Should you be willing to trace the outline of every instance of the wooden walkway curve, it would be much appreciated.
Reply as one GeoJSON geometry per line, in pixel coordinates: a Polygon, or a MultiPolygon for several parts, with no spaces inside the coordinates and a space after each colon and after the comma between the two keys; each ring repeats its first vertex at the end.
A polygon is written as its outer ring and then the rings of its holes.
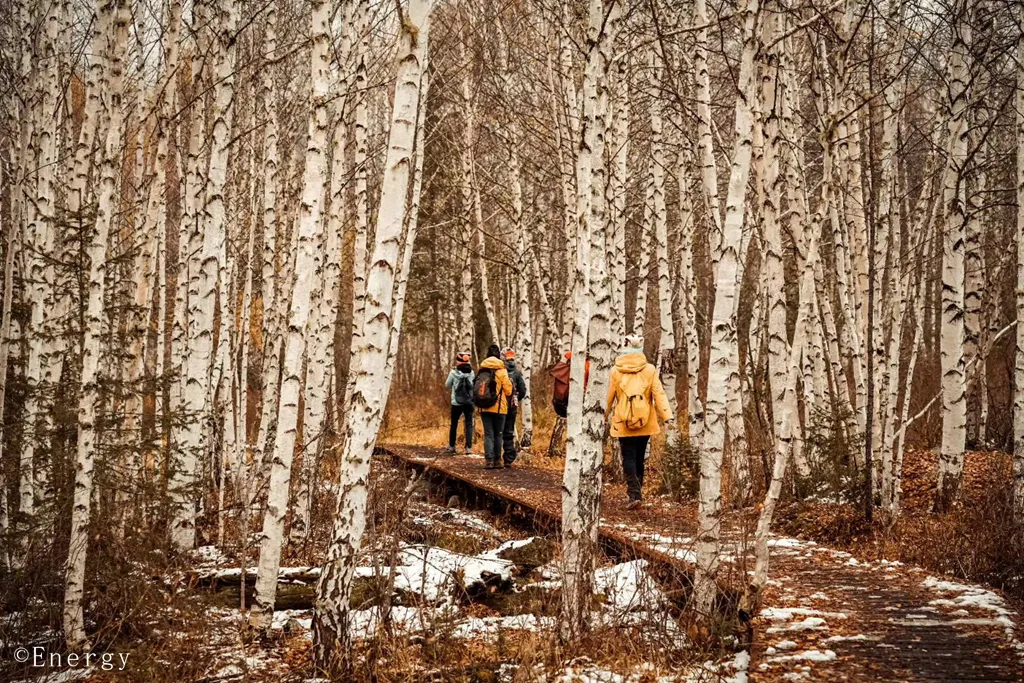
{"type": "MultiPolygon", "coordinates": [[[[976,585],[965,584],[895,562],[866,562],[840,551],[795,539],[773,538],[771,575],[761,612],[755,620],[748,677],[750,681],[1024,681],[1024,627],[1019,615],[998,593],[976,585]]],[[[406,464],[448,481],[453,487],[498,499],[542,528],[554,529],[561,515],[561,479],[557,471],[519,466],[504,470],[485,470],[480,456],[443,456],[439,449],[417,446],[387,445],[383,450],[406,464]]],[[[692,538],[696,525],[694,507],[657,499],[640,511],[626,511],[623,487],[607,485],[602,503],[601,541],[609,547],[665,565],[675,565],[685,572],[692,568],[692,538]]],[[[722,550],[723,583],[738,585],[749,557],[741,533],[734,528],[722,550]]]]}

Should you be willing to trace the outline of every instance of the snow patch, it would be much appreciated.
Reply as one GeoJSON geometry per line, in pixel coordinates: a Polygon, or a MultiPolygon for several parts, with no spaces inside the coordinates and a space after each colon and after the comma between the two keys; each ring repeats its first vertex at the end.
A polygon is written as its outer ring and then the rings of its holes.
{"type": "Polygon", "coordinates": [[[793,623],[785,627],[771,627],[765,630],[766,633],[778,633],[790,631],[823,630],[828,628],[826,621],[819,617],[808,617],[801,621],[793,623]]]}
{"type": "Polygon", "coordinates": [[[823,651],[816,649],[812,649],[790,655],[786,655],[776,656],[771,659],[774,662],[798,661],[803,660],[815,662],[827,662],[836,660],[836,653],[832,650],[827,649],[823,651]]]}
{"type": "MultiPolygon", "coordinates": [[[[928,604],[955,607],[960,609],[973,608],[990,612],[994,615],[992,621],[1003,627],[1007,640],[1024,657],[1024,644],[1017,639],[1016,631],[1015,612],[1009,609],[1004,599],[993,591],[974,585],[969,585],[927,576],[922,585],[941,593],[955,593],[952,598],[940,598],[932,601],[928,604]]],[[[978,620],[958,619],[960,623],[978,620]]]]}
{"type": "Polygon", "coordinates": [[[595,572],[594,581],[595,591],[604,595],[609,605],[617,612],[627,612],[637,609],[647,610],[665,605],[666,598],[656,583],[646,571],[647,560],[635,560],[600,569],[595,572]]]}
{"type": "Polygon", "coordinates": [[[796,607],[792,608],[782,608],[770,607],[762,610],[759,615],[770,620],[776,621],[785,620],[791,620],[796,616],[815,616],[839,619],[847,619],[847,614],[838,612],[826,612],[813,609],[801,608],[796,607]]]}

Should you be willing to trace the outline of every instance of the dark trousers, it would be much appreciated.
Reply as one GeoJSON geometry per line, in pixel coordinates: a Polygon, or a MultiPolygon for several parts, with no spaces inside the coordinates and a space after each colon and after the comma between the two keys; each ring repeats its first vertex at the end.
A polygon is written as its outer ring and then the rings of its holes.
{"type": "Polygon", "coordinates": [[[449,447],[455,448],[460,417],[464,417],[465,429],[465,445],[467,450],[472,448],[472,444],[474,428],[473,417],[475,407],[471,404],[462,406],[458,405],[452,405],[451,409],[449,439],[449,447]]]}
{"type": "Polygon", "coordinates": [[[481,412],[481,417],[484,428],[484,451],[486,462],[494,464],[499,463],[501,459],[502,440],[504,427],[506,416],[502,414],[486,412],[481,412]]]}
{"type": "Polygon", "coordinates": [[[503,459],[506,464],[511,464],[516,460],[515,433],[517,414],[517,407],[513,406],[509,408],[505,421],[503,431],[503,459]]]}
{"type": "Polygon", "coordinates": [[[626,481],[629,500],[640,500],[643,483],[645,467],[645,455],[650,436],[636,436],[619,438],[624,476],[626,481]]]}

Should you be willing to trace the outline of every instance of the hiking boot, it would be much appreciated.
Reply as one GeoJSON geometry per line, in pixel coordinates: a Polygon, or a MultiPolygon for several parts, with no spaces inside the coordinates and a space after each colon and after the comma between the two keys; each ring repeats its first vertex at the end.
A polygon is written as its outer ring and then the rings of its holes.
{"type": "Polygon", "coordinates": [[[505,462],[504,464],[504,468],[506,469],[510,469],[513,467],[513,463],[511,462],[505,462]]]}
{"type": "Polygon", "coordinates": [[[490,462],[492,461],[487,461],[484,466],[484,469],[489,470],[495,469],[499,467],[499,466],[494,463],[490,462]]]}
{"type": "Polygon", "coordinates": [[[466,456],[470,456],[474,455],[472,450],[470,447],[466,447],[464,452],[466,456]]]}
{"type": "Polygon", "coordinates": [[[454,446],[448,446],[448,447],[444,449],[443,454],[446,455],[454,455],[456,451],[454,446]]]}
{"type": "Polygon", "coordinates": [[[626,506],[626,510],[636,510],[642,507],[642,500],[630,500],[626,506]]]}

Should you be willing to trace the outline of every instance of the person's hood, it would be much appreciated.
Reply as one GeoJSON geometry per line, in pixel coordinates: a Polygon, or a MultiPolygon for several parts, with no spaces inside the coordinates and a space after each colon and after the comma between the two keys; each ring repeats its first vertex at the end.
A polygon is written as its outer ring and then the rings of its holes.
{"type": "Polygon", "coordinates": [[[508,359],[504,361],[505,368],[510,372],[513,372],[517,370],[516,363],[514,359],[508,359]]]}
{"type": "Polygon", "coordinates": [[[482,361],[480,367],[495,370],[505,369],[505,363],[501,359],[491,356],[482,361]]]}
{"type": "Polygon", "coordinates": [[[647,360],[643,352],[637,351],[631,351],[622,354],[617,357],[615,361],[615,367],[621,372],[630,374],[639,372],[647,366],[647,360]]]}

